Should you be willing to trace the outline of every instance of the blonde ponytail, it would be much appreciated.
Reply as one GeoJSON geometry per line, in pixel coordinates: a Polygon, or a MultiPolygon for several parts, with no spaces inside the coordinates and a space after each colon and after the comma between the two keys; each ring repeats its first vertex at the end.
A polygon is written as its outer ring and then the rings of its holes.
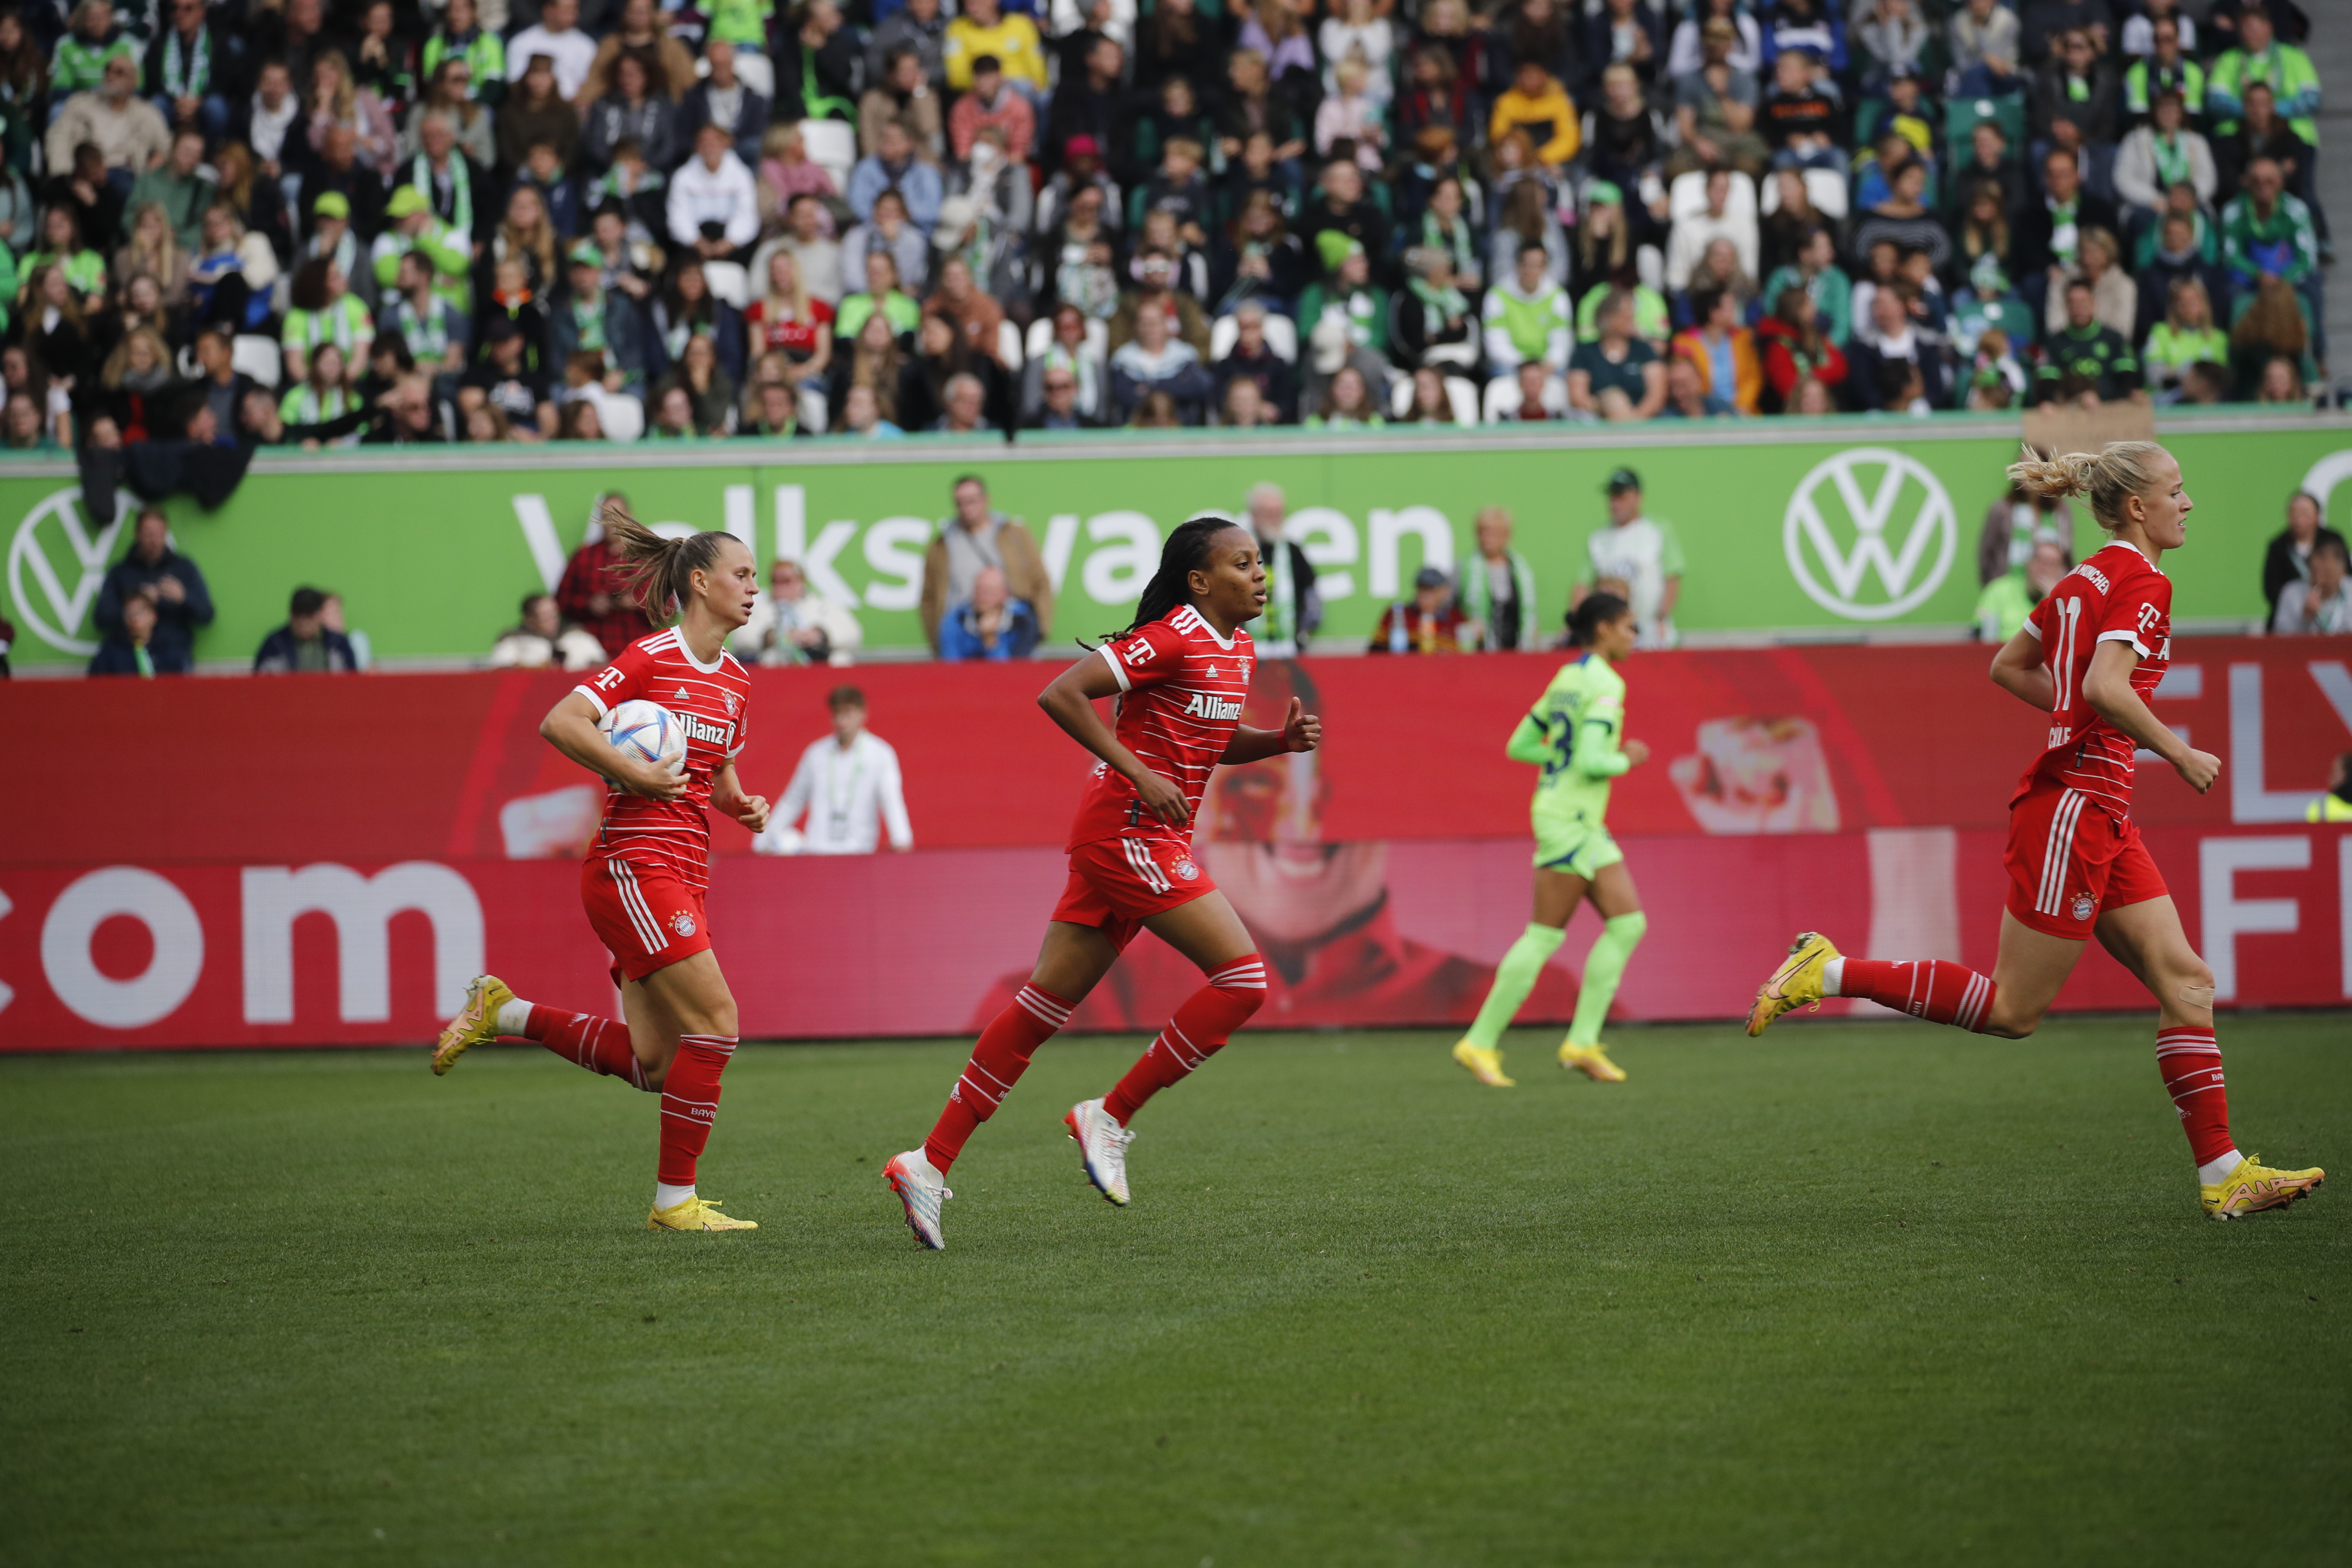
{"type": "Polygon", "coordinates": [[[733,536],[721,532],[705,531],[677,539],[665,538],[635,519],[625,500],[611,494],[601,502],[598,516],[607,540],[627,563],[622,577],[626,599],[639,606],[652,625],[661,626],[676,616],[691,591],[691,574],[715,566],[721,542],[733,536]]]}
{"type": "Polygon", "coordinates": [[[2152,460],[2165,449],[2151,440],[2110,443],[2099,454],[2078,453],[2041,457],[2028,446],[2025,459],[2009,466],[2009,479],[2029,497],[2055,500],[2077,495],[2088,496],[2095,519],[2110,532],[2124,527],[2127,518],[2124,504],[2130,496],[2146,494],[2154,485],[2152,460]]]}

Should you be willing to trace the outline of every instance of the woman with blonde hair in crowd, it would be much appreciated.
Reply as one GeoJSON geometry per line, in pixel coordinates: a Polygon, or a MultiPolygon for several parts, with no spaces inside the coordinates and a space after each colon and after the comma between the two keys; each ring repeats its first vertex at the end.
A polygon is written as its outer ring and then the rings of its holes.
{"type": "MultiPolygon", "coordinates": [[[[763,224],[772,232],[782,226],[793,197],[807,195],[828,199],[840,198],[830,174],[806,156],[803,134],[797,123],[772,124],[762,138],[756,194],[763,224]]],[[[823,226],[828,236],[831,231],[831,215],[828,208],[823,226]]]]}
{"type": "Polygon", "coordinates": [[[558,279],[557,253],[558,237],[538,188],[527,183],[520,183],[511,191],[504,216],[488,246],[488,259],[493,263],[519,258],[526,268],[527,283],[534,294],[544,300],[558,279]]]}
{"type": "MultiPolygon", "coordinates": [[[[2078,278],[2091,286],[2095,321],[2111,329],[2129,342],[2137,329],[2138,295],[2137,283],[2121,267],[2122,247],[2114,233],[2103,226],[2088,226],[2080,231],[2076,267],[2067,282],[2078,278]]],[[[2068,326],[2063,287],[2054,282],[2049,289],[2045,304],[2045,331],[2054,334],[2068,326]]]]}
{"type": "Polygon", "coordinates": [[[870,389],[879,418],[896,425],[898,386],[906,363],[896,331],[883,311],[876,310],[865,319],[846,354],[835,362],[829,401],[832,426],[838,427],[845,417],[848,392],[856,386],[870,389]]]}
{"type": "Polygon", "coordinates": [[[389,174],[397,161],[398,135],[391,110],[374,89],[357,85],[345,55],[331,47],[312,57],[310,90],[306,101],[308,139],[313,153],[325,153],[329,131],[338,127],[350,129],[357,139],[357,161],[380,177],[389,174]]]}
{"type": "Polygon", "coordinates": [[[797,395],[803,384],[823,388],[832,362],[835,312],[830,306],[812,296],[804,286],[796,258],[789,251],[779,249],[770,254],[766,270],[765,293],[748,306],[744,320],[763,366],[772,358],[780,363],[782,378],[797,395]]]}
{"type": "Polygon", "coordinates": [[[1502,198],[1484,275],[1506,279],[1514,276],[1522,247],[1531,245],[1541,246],[1546,253],[1545,276],[1554,283],[1565,283],[1570,274],[1568,245],[1549,207],[1550,190],[1543,182],[1529,180],[1513,184],[1502,198]]]}
{"type": "Polygon", "coordinates": [[[2168,402],[2178,398],[2183,378],[2190,365],[2201,363],[2226,363],[2230,356],[2230,339],[2214,323],[2210,299],[2202,283],[2194,277],[2177,278],[2169,287],[2167,315],[2152,328],[2140,353],[2144,382],[2154,397],[2168,402]]]}
{"type": "Polygon", "coordinates": [[[188,294],[190,258],[181,247],[163,203],[152,201],[141,205],[131,218],[126,241],[113,255],[110,270],[118,289],[138,272],[149,274],[161,285],[167,303],[177,305],[184,301],[188,294]]]}
{"type": "Polygon", "coordinates": [[[130,330],[108,358],[100,373],[99,405],[112,417],[122,440],[128,442],[147,439],[167,433],[153,417],[156,405],[173,382],[170,353],[162,336],[153,328],[142,325],[130,330]]]}

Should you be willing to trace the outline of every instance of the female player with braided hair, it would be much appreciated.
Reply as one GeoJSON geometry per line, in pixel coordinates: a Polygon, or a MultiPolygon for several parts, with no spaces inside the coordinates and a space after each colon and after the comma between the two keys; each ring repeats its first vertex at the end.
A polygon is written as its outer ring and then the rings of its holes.
{"type": "Polygon", "coordinates": [[[749,679],[723,642],[748,621],[759,587],[751,552],[731,534],[711,531],[665,540],[635,521],[617,500],[606,500],[600,520],[627,564],[627,594],[655,623],[676,622],[635,642],[562,700],[541,722],[541,734],[564,755],[608,782],[604,816],[583,867],[582,895],[590,922],[611,952],[626,1022],[530,1004],[490,974],[472,982],[464,1009],[444,1028],[431,1061],[435,1074],[446,1074],[469,1047],[502,1036],[527,1038],[584,1068],[660,1096],[658,1176],[647,1228],[685,1231],[755,1230],[755,1223],[725,1215],[696,1192],[696,1166],[715,1119],[721,1074],[737,1041],[737,1007],[714,956],[704,902],[709,877],[707,807],[715,807],[756,834],[765,826],[770,804],[742,790],[733,767],[747,733],[749,679]],[[599,721],[615,705],[635,698],[654,701],[676,715],[688,741],[682,773],[618,752],[598,731],[599,721]]]}
{"type": "Polygon", "coordinates": [[[1071,872],[1028,984],[985,1029],[927,1141],[887,1162],[885,1173],[918,1240],[940,1250],[946,1173],[974,1129],[993,1113],[1043,1042],[1056,1033],[1140,930],[1149,930],[1202,968],[1207,983],[1179,1007],[1150,1048],[1104,1098],[1079,1102],[1064,1118],[1089,1180],[1116,1206],[1129,1202],[1125,1160],[1135,1113],[1155,1093],[1192,1073],[1255,1012],[1265,994],[1265,964],[1248,931],[1191,853],[1191,827],[1213,767],[1316,749],[1321,724],[1293,698],[1281,730],[1257,730],[1239,723],[1256,656],[1244,624],[1261,615],[1268,594],[1257,541],[1249,530],[1218,515],[1190,519],[1171,534],[1129,626],[1058,676],[1037,700],[1055,723],[1097,758],[1066,845],[1071,872]],[[1104,724],[1095,703],[1115,699],[1116,728],[1104,724]]]}
{"type": "Polygon", "coordinates": [[[1754,1037],[1791,1009],[1833,995],[1862,996],[1938,1023],[2015,1039],[2032,1034],[2094,935],[2158,1000],[2157,1062],[2192,1147],[2205,1213],[2222,1220],[2292,1203],[2323,1183],[2323,1170],[2273,1171],[2238,1152],[2228,1125],[2226,1093],[2214,1026],[2214,977],[2188,942],[2174,903],[2130,816],[2136,746],[2156,752],[2200,795],[2217,780],[2220,760],[2190,746],[2154,717],[2147,703],[2168,666],[2171,585],[2157,563],[2186,542],[2189,501],[2176,459],[2157,443],[2112,443],[2101,452],[2018,462],[2008,473],[2032,497],[2086,496],[2109,541],[2063,578],[1992,661],[1994,683],[2051,717],[2045,747],[2015,788],[2006,862],[2010,881],[1995,971],[1988,977],[1949,962],[1844,959],[1823,935],[1806,931],[1759,993],[1747,1026],[1754,1037]]]}
{"type": "Polygon", "coordinates": [[[1454,1047],[1453,1058],[1485,1085],[1508,1088],[1515,1082],[1503,1073],[1498,1040],[1564,938],[1569,921],[1588,897],[1605,924],[1587,957],[1571,1026],[1557,1055],[1560,1065],[1601,1082],[1623,1082],[1626,1074],[1609,1058],[1599,1035],[1630,956],[1647,928],[1638,892],[1603,820],[1612,780],[1647,759],[1648,748],[1641,741],[1622,741],[1625,682],[1614,668],[1634,647],[1637,626],[1627,601],[1609,593],[1585,597],[1569,616],[1570,644],[1581,654],[1559,668],[1535,708],[1523,718],[1506,747],[1511,760],[1539,764],[1543,772],[1530,809],[1537,840],[1532,921],[1498,964],[1494,982],[1467,1034],[1454,1047]]]}

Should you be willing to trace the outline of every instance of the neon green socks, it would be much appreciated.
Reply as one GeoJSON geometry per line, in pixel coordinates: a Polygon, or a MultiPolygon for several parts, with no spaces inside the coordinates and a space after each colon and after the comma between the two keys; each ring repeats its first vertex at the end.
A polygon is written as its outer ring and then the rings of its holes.
{"type": "Polygon", "coordinates": [[[1578,1002],[1566,1042],[1574,1047],[1589,1047],[1599,1043],[1601,1027],[1632,954],[1646,930],[1646,916],[1637,911],[1607,920],[1586,959],[1578,1002]]]}
{"type": "Polygon", "coordinates": [[[1544,965],[1564,941],[1565,930],[1530,923],[1507,952],[1498,966],[1489,992],[1466,1036],[1479,1048],[1492,1050],[1531,990],[1544,965]]]}

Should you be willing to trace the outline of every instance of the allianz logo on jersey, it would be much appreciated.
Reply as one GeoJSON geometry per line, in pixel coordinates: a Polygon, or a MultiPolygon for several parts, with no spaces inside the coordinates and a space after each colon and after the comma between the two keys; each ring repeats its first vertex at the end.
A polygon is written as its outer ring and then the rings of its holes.
{"type": "Polygon", "coordinates": [[[1207,693],[1195,693],[1189,700],[1184,710],[1186,715],[1213,720],[1239,720],[1243,711],[1243,703],[1237,700],[1225,700],[1207,693]]]}
{"type": "Polygon", "coordinates": [[[1854,447],[1835,454],[1811,468],[1799,483],[1784,512],[1783,552],[1796,583],[1814,602],[1841,617],[1860,621],[1887,620],[1904,615],[1926,602],[1945,582],[1957,552],[1958,531],[1952,500],[1937,476],[1920,461],[1891,447],[1854,447]]]}
{"type": "Polygon", "coordinates": [[[686,735],[691,740],[702,741],[723,750],[730,744],[734,728],[732,722],[723,723],[706,719],[684,710],[673,710],[673,713],[686,735]]]}

